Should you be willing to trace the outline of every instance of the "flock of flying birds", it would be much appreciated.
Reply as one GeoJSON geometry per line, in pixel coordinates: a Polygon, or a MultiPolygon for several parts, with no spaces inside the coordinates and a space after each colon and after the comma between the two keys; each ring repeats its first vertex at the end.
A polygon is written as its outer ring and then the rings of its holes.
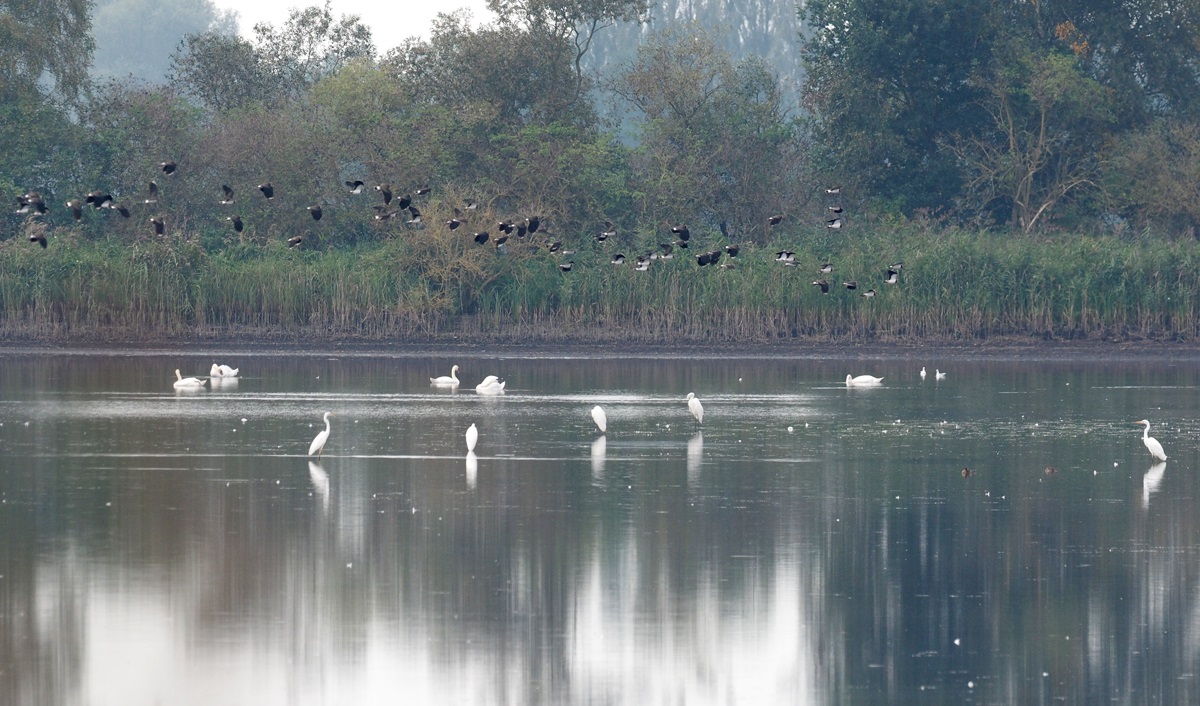
{"type": "MultiPolygon", "coordinates": [[[[498,252],[504,251],[511,236],[523,240],[539,232],[546,236],[548,251],[560,259],[558,267],[564,273],[572,271],[575,265],[574,260],[560,260],[576,252],[546,234],[539,216],[530,216],[523,219],[501,220],[496,223],[497,235],[485,230],[473,232],[471,238],[478,246],[491,242],[498,252]]],[[[372,188],[382,197],[382,204],[373,205],[374,219],[382,222],[398,218],[409,225],[424,224],[423,216],[413,199],[430,194],[430,186],[421,186],[397,197],[389,183],[379,183],[372,188]]],[[[631,260],[634,271],[647,271],[655,260],[674,259],[677,249],[689,249],[691,233],[687,223],[667,224],[674,240],[659,243],[657,249],[628,258],[624,253],[613,254],[610,263],[621,266],[631,260]]],[[[133,215],[128,203],[118,202],[110,192],[95,190],[80,198],[72,198],[65,203],[76,221],[82,220],[86,207],[114,211],[126,219],[133,215]]],[[[734,243],[694,255],[698,267],[712,266],[727,269],[734,267],[732,260],[739,255],[740,247],[734,243]]],[[[18,207],[15,213],[34,217],[48,213],[49,209],[40,192],[32,191],[17,197],[18,207]]],[[[828,229],[838,230],[844,228],[843,208],[840,204],[841,187],[825,189],[828,200],[827,210],[833,216],[824,223],[828,229]]],[[[453,217],[443,223],[453,232],[465,225],[470,216],[463,211],[473,212],[478,209],[478,202],[468,201],[461,207],[453,207],[453,217]]],[[[160,191],[157,181],[150,180],[144,197],[139,201],[143,206],[159,203],[160,191]]],[[[151,215],[148,220],[154,234],[161,237],[167,233],[167,218],[162,215],[151,215]]],[[[775,253],[775,261],[787,267],[799,267],[794,252],[785,250],[775,253]]],[[[231,207],[236,201],[234,188],[222,183],[219,204],[231,207]]],[[[601,244],[617,235],[616,225],[606,220],[604,229],[593,236],[601,244]]],[[[898,284],[902,261],[888,266],[884,284],[898,284]]],[[[369,189],[361,179],[343,182],[349,194],[362,194],[369,189]]],[[[269,181],[256,186],[256,190],[269,202],[276,198],[275,187],[269,181]]],[[[159,169],[168,178],[175,177],[180,167],[174,160],[159,163],[159,169]]],[[[245,226],[241,216],[234,214],[225,218],[236,232],[241,233],[245,226]]],[[[320,203],[305,207],[314,221],[322,220],[323,212],[320,203]]],[[[33,230],[28,237],[43,248],[49,247],[43,232],[33,230]]],[[[820,288],[822,294],[828,294],[833,284],[824,276],[811,283],[820,288]]],[[[785,219],[785,214],[775,214],[767,218],[768,229],[778,225],[785,219]]],[[[841,286],[852,292],[860,287],[857,279],[842,281],[841,286]]],[[[302,234],[287,239],[289,249],[305,242],[302,234]]],[[[826,262],[817,271],[820,276],[834,271],[834,264],[826,262]]],[[[867,298],[877,296],[875,288],[869,288],[860,295],[867,298]]],[[[723,236],[729,237],[723,222],[720,227],[723,236]]]]}

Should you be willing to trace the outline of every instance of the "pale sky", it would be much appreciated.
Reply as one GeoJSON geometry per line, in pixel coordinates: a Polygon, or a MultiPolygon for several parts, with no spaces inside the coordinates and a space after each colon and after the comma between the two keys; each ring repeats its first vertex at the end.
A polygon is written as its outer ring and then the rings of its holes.
{"type": "MultiPolygon", "coordinates": [[[[428,36],[431,23],[437,14],[450,12],[465,7],[471,11],[474,24],[478,25],[493,18],[486,8],[486,0],[422,0],[415,2],[399,2],[384,0],[380,2],[368,2],[345,0],[330,0],[334,17],[356,13],[371,30],[377,52],[381,55],[411,36],[428,36]]],[[[236,10],[239,15],[239,28],[243,36],[248,36],[254,24],[266,21],[279,27],[286,19],[290,9],[323,4],[324,0],[212,0],[216,8],[236,10]]]]}

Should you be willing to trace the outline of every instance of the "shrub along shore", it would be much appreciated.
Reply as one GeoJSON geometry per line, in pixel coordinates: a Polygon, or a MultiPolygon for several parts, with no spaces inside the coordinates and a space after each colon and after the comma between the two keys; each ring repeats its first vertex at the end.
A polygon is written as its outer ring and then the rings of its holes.
{"type": "Polygon", "coordinates": [[[242,243],[209,250],[183,237],[140,241],[88,240],[69,230],[58,230],[46,250],[16,238],[0,244],[0,339],[63,342],[117,340],[164,341],[227,335],[269,341],[310,339],[376,341],[460,339],[501,342],[747,343],[805,339],[967,341],[1016,336],[1080,340],[1195,340],[1200,337],[1200,250],[1194,241],[1066,234],[1029,238],[903,222],[859,234],[818,231],[781,235],[771,245],[742,244],[738,257],[720,259],[734,268],[698,267],[695,255],[721,246],[714,234],[694,236],[690,247],[640,273],[632,268],[634,257],[655,248],[653,233],[600,243],[582,235],[576,252],[564,256],[517,241],[501,252],[460,237],[415,230],[402,238],[328,249],[290,250],[277,243],[242,243]],[[897,285],[883,283],[888,264],[904,262],[897,285]],[[795,268],[774,261],[779,250],[795,252],[795,268]],[[827,295],[811,282],[823,278],[831,284],[827,295]],[[816,272],[824,261],[835,264],[829,275],[816,272]],[[618,251],[629,259],[623,266],[610,263],[618,251]],[[842,281],[858,280],[858,290],[846,290],[842,281]],[[559,269],[567,260],[575,263],[568,273],[559,269]],[[873,287],[877,297],[860,296],[873,287]]]}

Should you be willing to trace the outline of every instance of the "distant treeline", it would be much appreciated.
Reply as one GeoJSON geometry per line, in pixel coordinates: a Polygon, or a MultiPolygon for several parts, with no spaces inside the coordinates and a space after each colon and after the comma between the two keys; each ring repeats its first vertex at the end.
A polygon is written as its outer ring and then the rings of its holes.
{"type": "Polygon", "coordinates": [[[430,34],[378,56],[367,27],[320,6],[294,11],[279,25],[260,25],[250,40],[215,31],[188,36],[173,55],[165,84],[89,80],[89,3],[50,0],[21,16],[0,5],[0,19],[18,28],[0,50],[0,188],[48,209],[10,213],[0,253],[0,328],[10,335],[184,335],[201,327],[384,337],[465,332],[479,336],[736,340],[802,336],[1195,336],[1191,253],[1200,216],[1200,65],[1195,60],[1200,17],[1151,2],[985,2],[805,2],[806,38],[792,37],[806,63],[801,106],[790,105],[778,77],[760,57],[734,61],[711,30],[680,24],[646,37],[631,60],[600,77],[585,70],[593,41],[614,24],[646,18],[645,0],[493,2],[498,21],[474,28],[460,15],[442,16],[430,34]],[[696,254],[739,246],[733,269],[698,265],[696,254]],[[825,260],[835,263],[829,295],[812,284],[825,260]],[[676,256],[635,272],[637,257],[666,251],[676,256]],[[542,225],[523,237],[500,227],[527,219],[542,225]],[[882,284],[886,266],[904,260],[897,285],[882,284]],[[796,268],[773,262],[776,250],[795,251],[796,268]],[[685,250],[671,226],[693,233],[685,250]],[[839,285],[852,277],[864,285],[853,292],[839,285]]]}

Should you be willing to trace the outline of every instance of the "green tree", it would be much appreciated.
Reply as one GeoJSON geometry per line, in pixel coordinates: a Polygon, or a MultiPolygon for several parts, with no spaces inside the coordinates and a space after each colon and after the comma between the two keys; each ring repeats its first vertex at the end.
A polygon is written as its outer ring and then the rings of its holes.
{"type": "Polygon", "coordinates": [[[978,66],[989,66],[1002,18],[990,0],[899,0],[884,3],[873,0],[810,0],[805,5],[805,21],[813,33],[803,46],[807,77],[802,96],[813,116],[818,159],[831,178],[869,196],[891,200],[907,211],[922,207],[948,207],[961,188],[962,179],[956,159],[939,147],[944,136],[970,132],[988,118],[980,103],[986,94],[974,80],[978,66]]]}
{"type": "Polygon", "coordinates": [[[1097,148],[1107,140],[1112,117],[1111,92],[1083,73],[1074,57],[1053,53],[1043,56],[1025,53],[1003,64],[997,73],[982,79],[989,96],[983,102],[992,120],[985,128],[949,144],[949,150],[958,156],[967,176],[965,194],[970,209],[982,211],[1005,209],[1005,219],[1015,228],[1030,233],[1061,201],[1098,186],[1102,158],[1097,148]]]}
{"type": "Polygon", "coordinates": [[[634,107],[640,118],[640,141],[635,151],[646,216],[655,221],[702,218],[713,224],[726,223],[738,237],[762,237],[767,216],[787,207],[788,211],[800,208],[811,185],[806,177],[807,155],[797,125],[786,114],[778,78],[760,58],[734,62],[709,34],[693,26],[678,28],[652,36],[640,47],[638,55],[611,87],[634,107]]]}
{"type": "Polygon", "coordinates": [[[94,44],[90,34],[89,0],[0,0],[0,98],[7,101],[39,89],[47,79],[52,82],[50,89],[62,98],[75,99],[85,84],[94,44]]]}

